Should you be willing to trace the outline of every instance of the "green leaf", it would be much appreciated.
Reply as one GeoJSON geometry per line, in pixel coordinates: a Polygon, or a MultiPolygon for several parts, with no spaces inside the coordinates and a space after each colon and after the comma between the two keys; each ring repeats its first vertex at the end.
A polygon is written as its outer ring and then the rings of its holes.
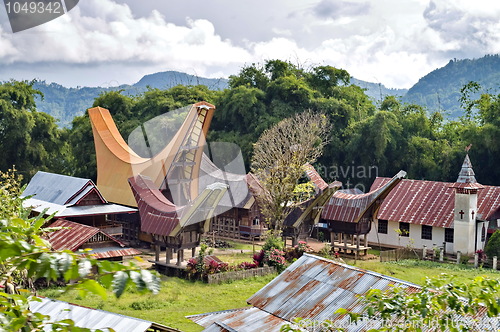
{"type": "Polygon", "coordinates": [[[107,293],[105,288],[96,281],[91,279],[87,279],[81,283],[81,287],[90,292],[100,296],[103,300],[107,298],[107,293]]]}
{"type": "Polygon", "coordinates": [[[123,271],[119,271],[114,274],[113,279],[112,285],[113,291],[116,297],[119,298],[123,293],[126,287],[127,283],[129,279],[129,275],[125,272],[123,271]]]}
{"type": "Polygon", "coordinates": [[[147,270],[141,270],[141,277],[145,284],[147,289],[151,291],[153,294],[157,294],[159,292],[160,286],[160,279],[149,271],[147,270]]]}
{"type": "Polygon", "coordinates": [[[79,262],[78,267],[78,272],[80,277],[83,278],[87,277],[90,273],[92,268],[92,264],[91,263],[88,259],[83,259],[79,262]]]}

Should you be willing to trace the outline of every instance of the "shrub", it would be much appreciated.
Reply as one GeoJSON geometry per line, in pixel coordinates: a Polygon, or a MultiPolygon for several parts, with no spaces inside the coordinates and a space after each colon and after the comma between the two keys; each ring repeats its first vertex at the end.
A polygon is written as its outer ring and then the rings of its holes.
{"type": "Polygon", "coordinates": [[[242,262],[239,266],[240,269],[246,270],[256,268],[258,267],[258,264],[255,262],[252,263],[248,262],[242,262]]]}
{"type": "Polygon", "coordinates": [[[283,271],[285,267],[286,261],[284,255],[286,254],[282,251],[277,249],[273,249],[267,252],[266,253],[266,259],[269,265],[270,266],[274,266],[276,267],[278,272],[282,272],[283,271]]]}
{"type": "Polygon", "coordinates": [[[258,265],[256,266],[262,267],[264,264],[265,255],[265,251],[263,250],[260,251],[260,252],[253,255],[254,264],[255,263],[258,265]]]}
{"type": "Polygon", "coordinates": [[[495,256],[500,257],[500,231],[497,230],[496,232],[492,234],[492,235],[488,241],[485,248],[485,252],[488,257],[493,257],[495,256]]]}
{"type": "Polygon", "coordinates": [[[269,232],[267,236],[266,240],[263,246],[262,245],[262,249],[265,252],[269,251],[273,249],[283,250],[284,246],[284,243],[282,239],[279,235],[272,232],[269,232]]]}

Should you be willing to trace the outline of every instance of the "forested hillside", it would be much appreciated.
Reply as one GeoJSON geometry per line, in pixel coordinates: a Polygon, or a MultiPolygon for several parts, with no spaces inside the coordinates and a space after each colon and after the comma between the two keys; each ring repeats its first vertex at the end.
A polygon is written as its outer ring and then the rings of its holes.
{"type": "Polygon", "coordinates": [[[85,110],[93,104],[94,99],[98,97],[101,93],[112,91],[123,91],[124,94],[133,96],[143,93],[149,88],[166,89],[179,85],[204,85],[213,90],[221,90],[227,87],[228,83],[228,79],[215,79],[205,78],[174,71],[168,71],[144,76],[143,78],[133,85],[122,85],[114,87],[86,87],[68,88],[58,84],[54,83],[49,84],[44,81],[35,82],[34,88],[42,92],[43,97],[37,96],[36,101],[38,110],[49,114],[58,120],[59,127],[69,127],[74,117],[84,114],[85,110]]]}
{"type": "MultiPolygon", "coordinates": [[[[42,92],[44,98],[37,96],[36,101],[38,110],[49,114],[60,121],[57,123],[62,127],[69,127],[74,117],[82,115],[85,111],[101,93],[112,91],[118,91],[122,90],[125,95],[138,95],[145,92],[148,88],[159,89],[168,89],[178,85],[192,86],[201,85],[205,85],[211,90],[222,90],[228,87],[228,80],[223,78],[215,79],[205,78],[174,71],[163,72],[146,75],[133,85],[122,85],[115,87],[86,87],[68,88],[58,84],[54,83],[49,84],[44,81],[35,82],[34,88],[42,92]]],[[[367,95],[375,101],[379,102],[387,95],[403,96],[407,90],[403,89],[388,89],[383,84],[371,83],[352,78],[352,83],[357,85],[364,89],[367,95]]]]}
{"type": "Polygon", "coordinates": [[[500,56],[498,55],[488,55],[478,59],[452,60],[445,66],[435,70],[420,79],[407,93],[403,99],[404,102],[415,103],[427,108],[430,112],[437,111],[442,111],[450,118],[455,119],[462,115],[459,101],[461,96],[460,91],[463,86],[471,81],[479,83],[482,89],[472,96],[478,98],[481,93],[487,93],[498,94],[500,91],[500,56]]]}
{"type": "MultiPolygon", "coordinates": [[[[208,141],[224,141],[237,143],[241,148],[248,167],[254,144],[263,131],[284,118],[308,109],[326,115],[332,127],[324,153],[315,166],[328,180],[339,179],[347,186],[367,190],[375,176],[392,176],[402,169],[407,171],[409,178],[455,181],[464,157],[464,147],[473,144],[470,155],[478,181],[484,184],[500,184],[500,170],[497,166],[500,158],[500,94],[483,94],[478,100],[465,94],[460,97],[470,111],[468,116],[455,121],[444,121],[441,112],[430,113],[418,105],[401,103],[396,97],[388,96],[381,102],[375,102],[358,86],[350,83],[350,76],[347,71],[328,66],[320,66],[305,70],[279,60],[271,60],[260,66],[253,65],[242,68],[239,74],[230,77],[228,89],[218,91],[211,90],[204,86],[176,86],[165,90],[150,89],[140,95],[132,96],[122,91],[107,91],[93,101],[92,105],[108,108],[124,138],[144,122],[166,112],[203,100],[213,103],[217,107],[209,134],[208,141]]],[[[15,165],[28,180],[38,169],[96,179],[95,154],[91,128],[87,114],[74,118],[71,129],[58,128],[50,115],[36,111],[35,98],[38,92],[30,82],[10,82],[0,85],[0,142],[3,153],[0,162],[0,169],[4,170],[15,165]]]]}

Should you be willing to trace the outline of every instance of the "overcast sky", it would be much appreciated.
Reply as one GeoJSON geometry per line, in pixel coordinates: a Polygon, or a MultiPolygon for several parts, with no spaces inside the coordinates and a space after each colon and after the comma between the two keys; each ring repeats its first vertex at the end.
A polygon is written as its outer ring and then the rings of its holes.
{"type": "Polygon", "coordinates": [[[79,4],[67,14],[41,26],[13,34],[7,19],[5,7],[0,6],[0,80],[36,78],[69,86],[109,86],[135,83],[144,75],[160,71],[177,70],[204,77],[227,77],[238,72],[245,64],[258,63],[277,58],[290,61],[305,68],[317,65],[329,65],[345,69],[354,77],[367,81],[380,83],[393,88],[409,88],[430,71],[443,66],[451,59],[476,58],[500,52],[500,0],[374,0],[370,1],[312,0],[184,0],[180,1],[138,0],[80,0],[79,4]]]}

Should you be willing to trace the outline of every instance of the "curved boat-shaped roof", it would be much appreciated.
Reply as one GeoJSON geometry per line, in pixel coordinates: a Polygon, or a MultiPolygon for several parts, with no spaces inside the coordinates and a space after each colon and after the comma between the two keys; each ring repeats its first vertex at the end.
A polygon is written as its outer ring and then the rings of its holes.
{"type": "Polygon", "coordinates": [[[360,220],[366,217],[371,213],[374,213],[376,209],[380,206],[381,202],[400,181],[406,176],[406,172],[401,171],[383,186],[377,189],[364,194],[350,194],[337,191],[332,197],[328,203],[324,208],[321,217],[326,220],[357,223],[360,220]]]}
{"type": "Polygon", "coordinates": [[[252,195],[249,189],[246,181],[247,175],[245,174],[237,174],[223,171],[216,166],[209,158],[206,154],[203,154],[200,167],[199,178],[199,194],[203,191],[206,186],[218,182],[228,184],[228,189],[219,203],[220,208],[227,210],[233,207],[244,208],[251,199],[252,201],[252,195]]]}
{"type": "Polygon", "coordinates": [[[138,155],[125,141],[119,132],[109,110],[99,107],[92,108],[88,110],[93,132],[96,152],[97,170],[97,186],[104,196],[113,202],[133,206],[137,205],[127,183],[127,179],[137,174],[142,174],[150,177],[159,188],[167,176],[174,174],[182,182],[180,190],[187,193],[187,200],[191,200],[198,195],[198,173],[206,135],[208,131],[215,107],[207,102],[200,102],[190,106],[190,109],[180,128],[167,145],[161,151],[151,158],[144,158],[138,155]],[[182,167],[182,172],[175,171],[178,167],[182,167]]]}
{"type": "Polygon", "coordinates": [[[176,206],[165,197],[156,186],[152,180],[142,175],[138,175],[128,180],[138,207],[141,220],[141,231],[155,235],[176,237],[185,227],[192,225],[199,224],[204,231],[208,225],[205,221],[213,216],[214,210],[227,190],[226,184],[217,183],[207,186],[205,190],[193,201],[189,205],[183,206],[176,206]]]}

